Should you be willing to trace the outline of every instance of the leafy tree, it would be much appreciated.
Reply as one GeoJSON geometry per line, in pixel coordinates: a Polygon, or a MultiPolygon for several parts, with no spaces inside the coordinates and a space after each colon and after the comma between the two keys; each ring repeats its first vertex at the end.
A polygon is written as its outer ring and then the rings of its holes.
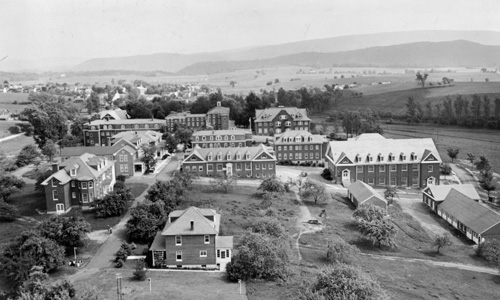
{"type": "Polygon", "coordinates": [[[370,222],[376,220],[380,220],[384,218],[386,214],[384,210],[381,208],[377,206],[369,204],[362,204],[354,211],[353,216],[356,221],[365,221],[370,222]]]}
{"type": "Polygon", "coordinates": [[[392,204],[394,200],[395,196],[396,198],[398,194],[398,191],[396,187],[389,187],[391,186],[387,187],[385,191],[384,192],[384,198],[389,202],[387,203],[392,204]]]}
{"type": "Polygon", "coordinates": [[[86,234],[91,232],[91,225],[81,216],[66,217],[57,215],[45,220],[39,225],[40,234],[55,241],[60,245],[64,246],[67,252],[72,251],[74,247],[81,247],[86,245],[88,239],[86,234]]]}
{"type": "Polygon", "coordinates": [[[0,176],[0,196],[3,201],[7,201],[9,197],[13,194],[18,193],[20,192],[25,183],[24,181],[14,176],[8,176],[2,175],[4,176],[0,176]]]}
{"type": "Polygon", "coordinates": [[[105,218],[113,216],[120,216],[126,211],[127,207],[127,200],[123,196],[116,192],[111,192],[105,196],[101,199],[96,200],[94,204],[96,208],[95,212],[97,217],[101,218],[105,218]]]}
{"type": "Polygon", "coordinates": [[[434,245],[438,254],[440,253],[440,249],[451,245],[451,240],[449,235],[445,233],[445,234],[436,237],[434,241],[434,245]]]}
{"type": "Polygon", "coordinates": [[[44,187],[41,183],[51,176],[52,174],[52,170],[47,170],[45,171],[38,171],[36,175],[36,180],[35,187],[35,191],[43,192],[44,191],[44,187]]]}
{"type": "Polygon", "coordinates": [[[157,163],[156,156],[156,146],[154,145],[143,145],[141,146],[142,154],[140,158],[140,159],[145,165],[148,171],[149,170],[155,167],[156,163],[157,163]]]}
{"type": "Polygon", "coordinates": [[[416,77],[415,81],[416,80],[419,86],[420,85],[421,85],[423,89],[425,86],[425,82],[428,77],[428,74],[426,73],[422,75],[420,72],[418,72],[416,73],[416,77]]]}
{"type": "Polygon", "coordinates": [[[18,167],[22,167],[31,164],[40,154],[36,146],[32,145],[27,145],[23,147],[18,155],[16,160],[16,164],[18,167]]]}
{"type": "Polygon", "coordinates": [[[185,147],[190,143],[191,137],[193,132],[190,129],[186,128],[179,127],[175,132],[175,137],[179,144],[180,143],[181,143],[185,145],[185,147]]]}
{"type": "Polygon", "coordinates": [[[295,179],[293,179],[289,178],[288,182],[288,186],[292,187],[294,186],[298,188],[299,194],[301,194],[303,189],[304,189],[306,181],[307,181],[306,176],[307,178],[307,173],[305,172],[301,172],[301,174],[295,179]]]}
{"type": "Polygon", "coordinates": [[[147,278],[147,274],[146,263],[144,259],[139,259],[141,260],[137,260],[133,274],[134,279],[136,280],[143,281],[147,278]]]}
{"type": "Polygon", "coordinates": [[[493,266],[500,268],[500,240],[496,239],[489,239],[479,244],[477,249],[476,252],[477,255],[484,258],[485,259],[493,266]]]}
{"type": "Polygon", "coordinates": [[[407,107],[407,111],[406,115],[407,117],[407,121],[410,123],[419,123],[422,121],[423,117],[423,111],[421,106],[420,103],[416,102],[413,96],[410,96],[406,105],[407,107]]]}
{"type": "Polygon", "coordinates": [[[11,222],[17,219],[20,215],[18,209],[14,206],[4,202],[5,201],[0,201],[0,222],[11,222]]]}
{"type": "Polygon", "coordinates": [[[167,148],[168,152],[173,153],[177,150],[177,141],[173,135],[169,133],[165,133],[164,137],[165,139],[165,145],[167,148]]]}
{"type": "Polygon", "coordinates": [[[304,184],[304,186],[300,194],[301,198],[304,199],[312,199],[316,205],[318,201],[326,201],[330,195],[326,192],[326,188],[324,184],[320,182],[308,179],[304,184]]]}
{"type": "Polygon", "coordinates": [[[476,161],[475,165],[477,170],[480,171],[487,171],[491,170],[491,166],[488,159],[484,156],[480,156],[479,159],[479,161],[476,161]]]}
{"type": "Polygon", "coordinates": [[[440,169],[440,173],[444,175],[450,175],[452,171],[451,166],[449,164],[445,163],[446,164],[441,165],[440,169]]]}
{"type": "Polygon", "coordinates": [[[489,199],[490,197],[490,192],[496,190],[496,186],[494,181],[493,174],[491,170],[482,170],[481,172],[480,170],[479,181],[480,187],[486,191],[487,191],[488,197],[489,199]]]}
{"type": "Polygon", "coordinates": [[[272,237],[277,239],[281,239],[286,238],[287,234],[285,229],[282,224],[278,219],[274,218],[265,217],[265,218],[260,219],[252,224],[248,229],[252,232],[261,234],[272,237]]]}
{"type": "Polygon", "coordinates": [[[43,147],[48,139],[55,141],[61,140],[68,132],[67,122],[68,120],[68,116],[72,116],[77,115],[77,112],[67,108],[59,104],[46,104],[37,106],[33,105],[29,106],[23,110],[22,115],[26,116],[29,122],[33,127],[33,135],[35,142],[39,147],[43,147]]]}
{"type": "Polygon", "coordinates": [[[447,148],[447,153],[450,158],[452,159],[452,164],[454,161],[454,159],[456,159],[459,153],[459,149],[457,149],[449,148],[448,150],[447,148]]]}
{"type": "Polygon", "coordinates": [[[50,139],[48,139],[42,149],[42,154],[49,158],[49,161],[52,161],[53,156],[57,153],[57,145],[50,139]]]}
{"type": "Polygon", "coordinates": [[[273,193],[282,195],[284,194],[286,190],[285,185],[282,181],[275,176],[264,179],[263,181],[262,181],[257,190],[263,190],[261,191],[266,192],[273,193]]]}
{"type": "Polygon", "coordinates": [[[385,245],[392,248],[397,246],[394,240],[397,233],[397,230],[393,222],[388,218],[382,218],[384,219],[369,221],[361,220],[357,222],[358,227],[365,238],[372,241],[374,245],[378,245],[378,247],[385,245]]]}
{"type": "Polygon", "coordinates": [[[342,239],[340,239],[328,244],[327,251],[327,260],[331,263],[341,263],[350,264],[354,259],[359,252],[359,249],[355,246],[349,244],[342,239]]]}
{"type": "Polygon", "coordinates": [[[231,281],[254,279],[262,279],[266,280],[285,279],[288,277],[289,271],[287,267],[289,263],[289,246],[288,241],[277,240],[273,238],[257,233],[248,233],[241,238],[237,250],[237,254],[232,257],[232,261],[226,265],[226,273],[231,281]]]}
{"type": "Polygon", "coordinates": [[[70,132],[72,136],[83,142],[84,135],[83,134],[83,125],[89,122],[89,119],[85,117],[77,117],[72,123],[70,126],[70,132]]]}
{"type": "Polygon", "coordinates": [[[158,201],[153,203],[149,201],[143,202],[131,209],[131,217],[126,224],[127,230],[131,238],[136,241],[146,241],[148,242],[153,240],[157,232],[162,229],[165,224],[168,217],[168,214],[162,201],[158,201]]]}
{"type": "Polygon", "coordinates": [[[87,100],[86,108],[87,108],[89,116],[92,112],[99,113],[100,109],[100,101],[99,96],[95,91],[91,92],[90,96],[87,100]]]}
{"type": "Polygon", "coordinates": [[[467,153],[467,158],[470,162],[473,167],[474,165],[474,163],[476,159],[476,156],[472,153],[468,152],[470,153],[467,153]]]}
{"type": "Polygon", "coordinates": [[[30,271],[35,266],[40,266],[44,272],[49,272],[56,269],[64,263],[64,247],[59,245],[53,240],[41,236],[35,231],[26,231],[4,248],[0,261],[2,265],[1,272],[9,281],[14,286],[18,286],[27,279],[30,271]]]}
{"type": "Polygon", "coordinates": [[[180,179],[175,179],[175,178],[169,181],[157,181],[149,188],[145,197],[148,201],[155,202],[161,201],[165,206],[164,208],[167,214],[174,210],[182,203],[186,200],[186,194],[185,196],[186,187],[180,179]]]}
{"type": "Polygon", "coordinates": [[[378,282],[373,279],[367,274],[357,267],[344,264],[337,264],[323,270],[312,284],[310,288],[299,291],[303,299],[312,300],[350,299],[363,300],[378,300],[387,299],[386,295],[380,286],[378,282]]]}
{"type": "Polygon", "coordinates": [[[49,281],[49,276],[43,272],[43,268],[36,266],[30,270],[29,276],[27,281],[23,283],[19,290],[20,296],[15,299],[22,300],[32,299],[35,300],[48,300],[57,299],[61,300],[66,299],[74,299],[76,291],[72,283],[66,280],[59,282],[52,286],[49,281]]]}
{"type": "Polygon", "coordinates": [[[210,180],[210,185],[212,189],[216,189],[218,188],[222,189],[225,193],[227,193],[234,188],[237,184],[237,177],[235,176],[217,176],[210,180]]]}

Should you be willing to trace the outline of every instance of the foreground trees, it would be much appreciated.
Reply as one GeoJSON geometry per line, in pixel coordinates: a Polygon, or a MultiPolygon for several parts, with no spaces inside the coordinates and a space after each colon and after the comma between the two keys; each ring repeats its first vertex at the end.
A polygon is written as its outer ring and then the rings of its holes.
{"type": "Polygon", "coordinates": [[[40,234],[45,237],[53,240],[65,247],[67,252],[73,251],[73,247],[80,247],[85,246],[88,240],[87,233],[91,233],[91,226],[83,217],[79,216],[67,217],[57,215],[51,217],[48,219],[43,221],[39,226],[40,234]]]}
{"type": "Polygon", "coordinates": [[[380,247],[384,245],[392,248],[397,246],[394,239],[397,233],[396,227],[392,221],[381,208],[368,204],[361,204],[356,210],[353,215],[356,220],[357,226],[366,239],[372,241],[373,245],[380,247]]]}
{"type": "Polygon", "coordinates": [[[147,242],[153,240],[157,232],[162,229],[166,222],[168,217],[165,208],[164,203],[160,201],[154,202],[146,201],[138,205],[131,210],[131,217],[126,224],[127,230],[130,235],[132,240],[137,241],[143,241],[147,242]]]}

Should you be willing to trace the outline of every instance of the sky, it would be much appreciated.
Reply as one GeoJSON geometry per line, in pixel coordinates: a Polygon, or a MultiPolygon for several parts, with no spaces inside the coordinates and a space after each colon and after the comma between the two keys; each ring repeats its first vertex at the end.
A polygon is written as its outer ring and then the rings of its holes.
{"type": "Polygon", "coordinates": [[[48,58],[64,59],[126,56],[164,52],[175,53],[199,53],[338,36],[386,32],[422,30],[481,30],[500,31],[500,1],[496,0],[365,0],[193,0],[0,0],[0,57],[33,59],[48,58]]]}

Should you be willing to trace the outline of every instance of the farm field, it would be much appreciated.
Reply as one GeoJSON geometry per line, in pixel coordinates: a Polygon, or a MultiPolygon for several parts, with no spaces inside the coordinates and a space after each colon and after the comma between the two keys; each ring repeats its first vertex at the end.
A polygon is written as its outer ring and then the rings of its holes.
{"type": "Polygon", "coordinates": [[[460,127],[450,127],[435,125],[416,125],[394,124],[383,124],[384,136],[388,138],[433,138],[443,161],[451,161],[447,155],[447,148],[456,148],[461,149],[457,159],[466,159],[468,151],[474,154],[478,157],[482,155],[486,156],[490,161],[497,174],[500,170],[500,137],[499,130],[479,129],[471,129],[460,127]]]}

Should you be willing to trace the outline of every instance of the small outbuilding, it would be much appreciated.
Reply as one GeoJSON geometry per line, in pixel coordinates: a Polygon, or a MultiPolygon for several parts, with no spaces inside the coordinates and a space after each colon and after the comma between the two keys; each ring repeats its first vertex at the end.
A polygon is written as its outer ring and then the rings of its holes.
{"type": "Polygon", "coordinates": [[[357,207],[362,204],[370,204],[381,208],[387,211],[387,201],[377,192],[369,185],[361,181],[356,181],[348,186],[347,191],[348,189],[348,197],[353,204],[357,207]]]}

